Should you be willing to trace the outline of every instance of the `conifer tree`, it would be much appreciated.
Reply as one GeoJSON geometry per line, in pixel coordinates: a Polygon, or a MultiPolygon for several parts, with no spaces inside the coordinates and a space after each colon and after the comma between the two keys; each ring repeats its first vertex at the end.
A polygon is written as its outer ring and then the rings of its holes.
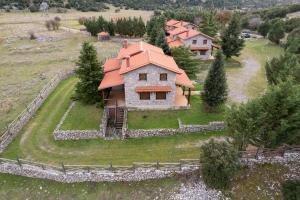
{"type": "Polygon", "coordinates": [[[191,57],[195,55],[190,51],[191,50],[187,47],[181,46],[183,47],[173,48],[171,49],[171,53],[177,65],[186,72],[186,73],[190,78],[194,78],[196,77],[196,73],[199,71],[198,67],[200,63],[199,62],[199,61],[191,57]]]}
{"type": "Polygon", "coordinates": [[[79,81],[76,86],[75,95],[74,97],[79,100],[87,104],[93,104],[97,102],[100,102],[101,98],[101,97],[98,92],[98,87],[103,77],[103,71],[101,63],[98,61],[97,57],[97,53],[95,47],[91,44],[87,42],[84,42],[80,53],[79,59],[76,63],[78,67],[75,71],[76,74],[79,79],[79,81]]]}
{"type": "Polygon", "coordinates": [[[166,37],[165,33],[163,29],[161,29],[160,32],[159,32],[155,42],[155,45],[163,49],[164,53],[166,54],[170,54],[170,49],[166,41],[166,37]]]}
{"type": "Polygon", "coordinates": [[[240,52],[244,46],[244,40],[240,38],[239,37],[241,29],[240,22],[238,14],[234,14],[229,24],[229,25],[222,35],[221,38],[221,45],[223,52],[227,59],[233,56],[239,56],[240,54],[240,52]]]}
{"type": "Polygon", "coordinates": [[[212,37],[213,37],[217,34],[218,30],[218,28],[215,17],[216,16],[216,12],[211,11],[206,13],[205,13],[203,17],[203,21],[201,27],[200,26],[200,31],[212,37]]]}
{"type": "Polygon", "coordinates": [[[222,52],[219,50],[217,53],[216,58],[209,71],[204,84],[204,88],[202,93],[201,96],[206,105],[210,107],[211,108],[216,107],[224,103],[227,99],[227,92],[226,73],[225,75],[223,56],[222,52]]]}
{"type": "Polygon", "coordinates": [[[284,37],[285,33],[283,22],[280,20],[278,20],[273,23],[275,24],[272,24],[268,35],[268,39],[273,42],[277,44],[279,44],[281,38],[282,39],[284,37]]]}

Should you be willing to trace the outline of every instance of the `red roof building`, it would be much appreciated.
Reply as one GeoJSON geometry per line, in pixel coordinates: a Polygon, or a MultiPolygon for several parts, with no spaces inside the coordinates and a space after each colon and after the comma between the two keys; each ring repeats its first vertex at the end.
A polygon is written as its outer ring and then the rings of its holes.
{"type": "MultiPolygon", "coordinates": [[[[123,46],[116,57],[108,59],[104,64],[104,77],[100,84],[98,89],[103,92],[104,97],[110,97],[110,92],[115,89],[125,94],[117,96],[124,96],[124,106],[131,108],[131,107],[138,108],[173,108],[177,106],[175,104],[177,95],[184,95],[182,94],[177,94],[177,87],[194,88],[194,87],[191,81],[183,70],[179,68],[173,58],[164,54],[162,49],[144,42],[142,41],[129,45],[128,45],[127,41],[123,41],[123,46]]],[[[183,106],[188,106],[189,102],[185,102],[186,105],[180,105],[183,106]]]]}

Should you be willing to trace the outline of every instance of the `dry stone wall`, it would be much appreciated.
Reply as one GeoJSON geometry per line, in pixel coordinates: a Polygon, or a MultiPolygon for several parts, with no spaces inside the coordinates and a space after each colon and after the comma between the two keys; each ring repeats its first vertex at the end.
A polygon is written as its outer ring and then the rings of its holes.
{"type": "Polygon", "coordinates": [[[181,120],[179,119],[178,118],[179,128],[173,128],[153,129],[127,129],[127,126],[126,128],[123,132],[123,138],[138,138],[155,136],[159,136],[174,135],[179,133],[186,134],[196,132],[211,131],[215,131],[222,130],[226,127],[224,122],[211,122],[207,125],[186,125],[182,124],[181,120]]]}
{"type": "Polygon", "coordinates": [[[61,81],[67,78],[74,73],[71,71],[69,72],[65,72],[57,74],[40,92],[37,96],[27,107],[15,120],[8,125],[7,129],[2,135],[0,138],[0,152],[2,152],[13,140],[17,135],[18,133],[23,127],[32,117],[44,102],[61,81]]]}

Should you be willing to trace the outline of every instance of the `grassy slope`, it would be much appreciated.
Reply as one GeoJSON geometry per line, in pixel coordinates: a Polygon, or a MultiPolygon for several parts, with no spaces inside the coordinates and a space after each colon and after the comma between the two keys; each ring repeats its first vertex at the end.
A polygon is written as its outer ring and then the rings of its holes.
{"type": "Polygon", "coordinates": [[[223,112],[209,113],[205,111],[201,100],[199,95],[192,95],[191,98],[191,109],[187,110],[169,111],[134,111],[128,113],[128,129],[140,129],[163,128],[178,128],[178,123],[177,118],[180,118],[184,124],[206,124],[211,121],[218,121],[223,120],[223,112]]]}
{"type": "Polygon", "coordinates": [[[156,137],[140,139],[119,140],[107,141],[99,139],[92,140],[70,141],[54,141],[52,133],[57,124],[70,104],[71,100],[70,98],[77,80],[74,78],[70,78],[62,83],[48,99],[30,122],[1,156],[14,159],[18,156],[22,158],[43,162],[55,164],[62,162],[66,164],[108,164],[111,160],[113,164],[121,164],[123,165],[130,164],[135,161],[177,161],[182,158],[199,158],[199,146],[204,140],[212,136],[224,135],[224,132],[197,133],[186,135],[178,135],[166,137],[156,137]]]}
{"type": "Polygon", "coordinates": [[[0,200],[38,199],[51,199],[68,200],[79,199],[77,200],[96,199],[106,200],[113,199],[122,199],[126,200],[139,199],[155,199],[157,196],[160,199],[167,199],[169,191],[176,189],[179,185],[181,183],[174,178],[146,181],[134,183],[87,183],[67,184],[59,183],[52,181],[28,178],[3,174],[0,174],[0,200]]]}
{"type": "Polygon", "coordinates": [[[85,105],[80,102],[76,102],[74,106],[68,114],[64,122],[61,127],[62,130],[95,130],[99,129],[99,127],[101,120],[103,109],[98,108],[94,105],[85,105]]]}
{"type": "Polygon", "coordinates": [[[267,82],[265,74],[265,68],[264,68],[266,61],[273,58],[273,57],[277,57],[281,54],[283,53],[283,49],[281,48],[277,45],[271,43],[267,40],[263,39],[259,39],[254,42],[246,42],[246,48],[243,50],[241,58],[244,58],[248,56],[253,57],[258,60],[261,66],[260,70],[259,70],[255,76],[249,83],[246,89],[247,95],[253,98],[257,97],[265,90],[267,86],[267,82]]]}

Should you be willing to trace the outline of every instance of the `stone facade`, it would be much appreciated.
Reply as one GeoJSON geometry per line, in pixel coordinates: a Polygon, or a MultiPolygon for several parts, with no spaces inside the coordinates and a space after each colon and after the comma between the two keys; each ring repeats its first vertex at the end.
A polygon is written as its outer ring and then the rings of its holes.
{"type": "Polygon", "coordinates": [[[176,87],[175,83],[176,79],[176,73],[162,68],[151,64],[150,64],[142,68],[124,74],[125,97],[126,107],[130,109],[130,108],[134,108],[138,106],[139,108],[146,109],[161,109],[172,108],[175,104],[176,87]],[[150,96],[150,100],[140,100],[139,92],[138,94],[134,89],[138,86],[172,86],[172,91],[167,93],[165,100],[156,100],[156,95],[153,91],[150,96]],[[139,73],[147,73],[147,81],[139,81],[139,73]],[[160,73],[167,73],[167,81],[160,81],[160,73]]]}
{"type": "Polygon", "coordinates": [[[200,51],[196,51],[197,53],[195,58],[206,59],[204,60],[209,59],[211,58],[212,48],[212,40],[201,35],[197,35],[197,36],[181,41],[187,46],[190,46],[192,50],[194,48],[208,47],[208,49],[205,53],[205,55],[200,55],[200,51]],[[193,40],[195,40],[197,41],[196,44],[193,44],[193,40]],[[207,40],[207,44],[202,43],[204,42],[202,41],[207,40]]]}

